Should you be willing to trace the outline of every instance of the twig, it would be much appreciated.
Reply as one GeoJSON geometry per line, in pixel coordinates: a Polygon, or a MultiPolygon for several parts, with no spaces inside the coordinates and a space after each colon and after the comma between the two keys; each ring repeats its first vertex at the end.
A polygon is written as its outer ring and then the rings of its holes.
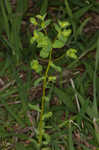
{"type": "Polygon", "coordinates": [[[16,82],[15,81],[11,81],[13,82],[10,82],[0,89],[0,93],[1,92],[7,88],[11,85],[12,85],[16,82]]]}
{"type": "MultiPolygon", "coordinates": [[[[12,102],[6,103],[9,105],[18,104],[22,102],[20,101],[14,101],[16,102],[12,102]]],[[[1,103],[0,107],[4,107],[6,105],[2,104],[1,103]]]]}
{"type": "MultiPolygon", "coordinates": [[[[80,113],[80,106],[77,94],[75,94],[75,97],[77,105],[78,110],[80,113]]],[[[75,89],[75,87],[74,83],[72,79],[70,79],[71,84],[73,89],[75,89]]]]}
{"type": "Polygon", "coordinates": [[[4,85],[4,81],[0,78],[0,81],[1,85],[4,85]]]}

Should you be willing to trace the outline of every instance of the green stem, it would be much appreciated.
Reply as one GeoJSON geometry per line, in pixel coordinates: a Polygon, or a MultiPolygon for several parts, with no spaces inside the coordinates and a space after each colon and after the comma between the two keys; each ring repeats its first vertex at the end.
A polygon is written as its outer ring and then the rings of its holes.
{"type": "Polygon", "coordinates": [[[64,54],[54,60],[55,62],[60,60],[66,56],[66,51],[64,54]]]}
{"type": "Polygon", "coordinates": [[[47,93],[45,93],[47,82],[48,72],[50,68],[51,59],[52,53],[52,49],[51,49],[49,57],[48,65],[46,70],[45,73],[43,84],[43,93],[41,105],[41,112],[40,116],[39,129],[39,137],[38,141],[41,146],[42,142],[42,138],[43,134],[42,135],[43,125],[43,118],[44,110],[45,98],[45,94],[47,93]]]}

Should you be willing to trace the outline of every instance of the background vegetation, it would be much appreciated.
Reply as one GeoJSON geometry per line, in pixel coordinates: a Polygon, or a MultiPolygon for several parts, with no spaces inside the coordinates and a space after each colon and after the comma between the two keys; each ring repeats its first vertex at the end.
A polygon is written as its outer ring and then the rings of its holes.
{"type": "Polygon", "coordinates": [[[99,87],[99,12],[99,0],[52,0],[5,0],[0,0],[0,149],[3,150],[71,150],[99,150],[99,101],[98,103],[99,95],[98,89],[99,87]],[[37,28],[30,22],[30,17],[35,18],[38,14],[42,16],[46,14],[46,19],[50,19],[51,21],[50,25],[46,29],[47,35],[52,41],[57,34],[53,24],[57,24],[58,20],[67,21],[70,23],[71,34],[67,41],[61,49],[60,45],[52,50],[52,59],[55,65],[49,71],[47,77],[53,75],[53,72],[58,79],[54,82],[49,82],[45,90],[44,112],[43,113],[41,133],[42,133],[42,140],[39,141],[41,135],[39,130],[40,118],[42,110],[41,103],[42,103],[43,83],[41,79],[44,75],[48,66],[49,58],[41,58],[39,53],[41,47],[37,47],[36,43],[31,44],[31,39],[33,35],[33,31],[37,28]],[[31,62],[36,58],[43,67],[42,73],[36,73],[31,66],[31,62]],[[66,53],[69,48],[77,49],[77,57],[76,59],[66,56],[66,53]],[[58,72],[60,67],[63,71],[58,72]]]}

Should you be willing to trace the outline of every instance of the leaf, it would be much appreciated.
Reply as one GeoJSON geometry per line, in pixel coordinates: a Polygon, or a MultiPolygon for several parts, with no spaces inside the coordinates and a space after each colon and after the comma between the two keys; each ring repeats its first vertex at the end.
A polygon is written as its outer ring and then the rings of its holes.
{"type": "Polygon", "coordinates": [[[48,113],[43,114],[43,119],[42,117],[43,120],[48,119],[51,117],[52,117],[53,113],[52,115],[52,112],[48,112],[48,113]]]}
{"type": "Polygon", "coordinates": [[[30,18],[30,23],[31,23],[36,26],[38,24],[35,18],[33,17],[30,18]]]}
{"type": "Polygon", "coordinates": [[[65,28],[62,32],[62,34],[65,38],[69,37],[72,31],[71,29],[66,30],[65,28]]]}
{"type": "Polygon", "coordinates": [[[42,67],[39,63],[38,60],[32,60],[31,63],[31,68],[37,72],[38,73],[40,73],[42,71],[42,67]]]}
{"type": "Polygon", "coordinates": [[[40,57],[45,58],[47,58],[49,55],[49,50],[48,52],[46,46],[44,49],[43,47],[41,51],[40,52],[40,57]]]}
{"type": "Polygon", "coordinates": [[[44,21],[45,18],[47,14],[46,13],[42,15],[36,15],[36,19],[37,18],[42,21],[44,21]]]}
{"type": "Polygon", "coordinates": [[[55,42],[53,44],[53,48],[62,48],[64,46],[64,42],[63,42],[59,40],[55,40],[55,42]]]}
{"type": "Polygon", "coordinates": [[[30,42],[32,45],[36,40],[36,38],[35,37],[31,37],[30,42]]]}
{"type": "Polygon", "coordinates": [[[44,78],[43,76],[34,81],[34,85],[35,87],[39,85],[40,83],[44,78]]]}
{"type": "Polygon", "coordinates": [[[43,36],[41,38],[40,36],[37,40],[37,44],[38,42],[37,47],[41,48],[42,46],[43,48],[48,46],[49,39],[47,38],[49,37],[43,36]]]}
{"type": "Polygon", "coordinates": [[[37,41],[39,43],[43,38],[44,40],[44,36],[45,37],[43,33],[36,30],[34,30],[34,37],[37,41]]]}
{"type": "Polygon", "coordinates": [[[61,30],[61,28],[59,27],[60,26],[55,23],[54,24],[55,30],[58,32],[62,31],[61,30]]]}
{"type": "Polygon", "coordinates": [[[64,36],[64,34],[65,33],[59,32],[57,36],[58,40],[63,42],[65,45],[66,41],[67,43],[68,37],[64,36]]]}
{"type": "Polygon", "coordinates": [[[62,70],[60,66],[56,66],[52,61],[50,64],[50,66],[56,70],[56,71],[61,72],[62,70]]]}
{"type": "Polygon", "coordinates": [[[41,111],[39,107],[40,106],[29,104],[28,107],[29,105],[30,109],[40,112],[41,112],[41,111]]]}
{"type": "Polygon", "coordinates": [[[50,18],[49,20],[47,20],[41,23],[41,25],[42,29],[46,28],[51,22],[50,18]]]}
{"type": "Polygon", "coordinates": [[[50,52],[52,48],[52,44],[49,38],[47,36],[45,41],[46,43],[47,44],[43,43],[45,44],[41,43],[40,44],[42,45],[39,45],[43,47],[42,48],[40,52],[40,57],[45,58],[47,58],[48,57],[50,52]]]}
{"type": "Polygon", "coordinates": [[[65,28],[71,25],[70,24],[68,21],[61,21],[59,20],[58,22],[61,28],[65,28]]]}

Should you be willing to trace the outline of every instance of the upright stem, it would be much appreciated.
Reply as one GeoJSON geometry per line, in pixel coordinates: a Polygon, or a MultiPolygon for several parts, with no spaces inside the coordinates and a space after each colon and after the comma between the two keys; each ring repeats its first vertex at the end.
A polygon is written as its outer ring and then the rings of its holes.
{"type": "Polygon", "coordinates": [[[52,50],[51,48],[50,52],[48,64],[46,69],[43,83],[43,92],[41,106],[41,112],[40,116],[39,129],[39,137],[38,141],[41,146],[42,142],[42,138],[43,134],[42,135],[43,125],[43,118],[44,110],[45,100],[45,96],[46,92],[44,91],[46,91],[46,87],[47,83],[48,72],[50,68],[51,60],[52,54],[52,50]]]}

